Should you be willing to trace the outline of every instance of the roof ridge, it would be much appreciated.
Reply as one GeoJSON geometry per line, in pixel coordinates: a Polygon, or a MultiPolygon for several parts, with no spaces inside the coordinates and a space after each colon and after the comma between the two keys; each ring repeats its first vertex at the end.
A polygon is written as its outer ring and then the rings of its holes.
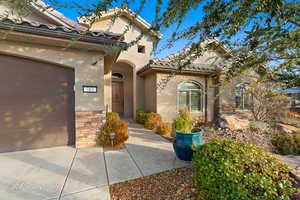
{"type": "Polygon", "coordinates": [[[87,28],[81,25],[77,22],[67,17],[62,13],[55,9],[45,2],[41,0],[36,0],[38,1],[31,2],[30,6],[38,11],[42,13],[53,20],[58,21],[63,24],[65,24],[75,29],[82,30],[86,30],[87,28]]]}

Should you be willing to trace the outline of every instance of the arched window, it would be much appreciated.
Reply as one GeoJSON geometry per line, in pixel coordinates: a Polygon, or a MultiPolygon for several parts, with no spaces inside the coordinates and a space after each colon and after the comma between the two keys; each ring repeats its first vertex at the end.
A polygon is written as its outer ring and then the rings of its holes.
{"type": "Polygon", "coordinates": [[[252,100],[249,89],[249,84],[247,83],[241,83],[237,85],[235,89],[235,94],[236,108],[242,110],[247,110],[251,108],[251,104],[252,100]]]}
{"type": "Polygon", "coordinates": [[[193,81],[188,81],[190,82],[184,82],[178,85],[178,89],[177,87],[178,93],[178,110],[184,109],[188,109],[191,112],[197,112],[202,111],[203,107],[203,92],[201,84],[198,83],[193,81]]]}
{"type": "Polygon", "coordinates": [[[121,73],[112,73],[112,78],[115,79],[121,80],[125,78],[124,77],[121,73]]]}

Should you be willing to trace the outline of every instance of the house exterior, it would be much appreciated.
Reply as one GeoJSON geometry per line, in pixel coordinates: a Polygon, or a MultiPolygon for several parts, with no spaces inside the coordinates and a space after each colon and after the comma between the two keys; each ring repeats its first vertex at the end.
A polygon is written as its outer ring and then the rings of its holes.
{"type": "Polygon", "coordinates": [[[288,89],[281,91],[284,93],[290,98],[290,101],[289,106],[291,111],[294,111],[300,113],[300,99],[299,101],[300,95],[300,88],[295,87],[293,88],[288,89]]]}
{"type": "MultiPolygon", "coordinates": [[[[0,3],[0,29],[1,33],[0,48],[0,121],[0,152],[4,152],[67,145],[73,145],[77,147],[96,146],[96,138],[105,122],[105,112],[110,111],[118,112],[123,118],[135,119],[136,109],[143,109],[161,114],[164,120],[171,122],[177,115],[180,108],[189,108],[195,116],[202,118],[209,123],[216,120],[220,111],[235,111],[236,98],[232,89],[239,79],[226,89],[231,92],[220,93],[220,88],[216,87],[220,77],[218,71],[225,61],[221,55],[226,50],[208,51],[181,72],[175,75],[161,91],[156,86],[177,68],[172,62],[174,55],[161,59],[153,59],[150,54],[157,44],[162,35],[153,31],[145,33],[139,43],[132,46],[121,52],[116,48],[129,43],[151,26],[140,17],[133,18],[134,14],[131,10],[118,8],[107,11],[100,19],[93,20],[90,24],[91,15],[78,18],[78,22],[72,21],[59,12],[49,8],[42,1],[38,1],[27,8],[30,13],[20,20],[9,12],[11,8],[8,3],[0,3]],[[118,13],[115,23],[111,23],[111,17],[118,13]],[[126,34],[122,34],[128,24],[132,24],[126,34]],[[80,38],[75,43],[71,42],[73,38],[80,38]],[[82,31],[86,31],[90,28],[88,32],[81,37],[82,31]]],[[[203,45],[217,42],[213,40],[203,45]]]]}

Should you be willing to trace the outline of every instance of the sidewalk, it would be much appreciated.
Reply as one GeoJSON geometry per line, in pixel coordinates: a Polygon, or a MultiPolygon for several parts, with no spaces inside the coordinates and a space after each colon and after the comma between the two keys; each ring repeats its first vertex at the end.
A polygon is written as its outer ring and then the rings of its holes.
{"type": "Polygon", "coordinates": [[[146,130],[143,126],[133,123],[129,123],[129,138],[125,145],[126,149],[105,152],[104,154],[105,156],[106,166],[108,174],[108,180],[109,184],[112,184],[146,176],[164,171],[189,165],[189,163],[178,160],[175,155],[173,148],[172,143],[149,130],[146,130]]]}

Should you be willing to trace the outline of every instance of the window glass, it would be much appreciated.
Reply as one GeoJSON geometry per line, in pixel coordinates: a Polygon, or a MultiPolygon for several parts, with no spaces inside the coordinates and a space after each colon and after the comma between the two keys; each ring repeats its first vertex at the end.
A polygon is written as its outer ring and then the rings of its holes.
{"type": "Polygon", "coordinates": [[[189,109],[189,93],[186,91],[180,91],[179,94],[179,110],[183,109],[187,109],[185,108],[189,109]]]}
{"type": "Polygon", "coordinates": [[[178,108],[179,110],[183,109],[187,109],[192,112],[202,111],[203,105],[202,97],[203,98],[202,92],[201,85],[193,82],[186,82],[178,85],[178,108]]]}
{"type": "Polygon", "coordinates": [[[191,111],[200,111],[201,109],[201,95],[199,91],[191,91],[191,111]]]}
{"type": "Polygon", "coordinates": [[[237,109],[246,110],[251,108],[252,100],[251,95],[249,89],[249,85],[246,83],[242,83],[237,85],[235,91],[235,95],[236,107],[237,109]]]}
{"type": "Polygon", "coordinates": [[[123,79],[124,77],[122,74],[118,73],[113,73],[112,76],[112,78],[117,79],[123,79]]]}

